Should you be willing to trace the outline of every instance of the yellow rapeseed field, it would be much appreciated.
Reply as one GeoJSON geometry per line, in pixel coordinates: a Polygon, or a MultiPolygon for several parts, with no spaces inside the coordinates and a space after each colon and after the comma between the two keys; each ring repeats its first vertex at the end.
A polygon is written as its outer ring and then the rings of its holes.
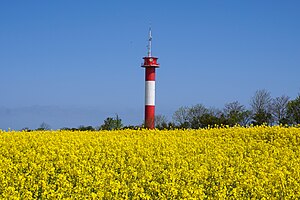
{"type": "Polygon", "coordinates": [[[186,199],[295,199],[300,198],[300,128],[292,127],[288,128],[276,126],[272,127],[262,126],[246,128],[241,127],[192,130],[130,130],[87,132],[71,131],[36,131],[30,132],[6,131],[0,131],[0,199],[186,199]]]}

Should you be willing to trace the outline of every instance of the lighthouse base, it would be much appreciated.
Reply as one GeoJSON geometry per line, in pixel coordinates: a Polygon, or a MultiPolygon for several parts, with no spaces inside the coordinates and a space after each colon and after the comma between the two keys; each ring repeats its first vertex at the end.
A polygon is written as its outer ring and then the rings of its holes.
{"type": "Polygon", "coordinates": [[[155,106],[147,105],[145,107],[145,128],[152,129],[156,128],[155,127],[155,106]]]}

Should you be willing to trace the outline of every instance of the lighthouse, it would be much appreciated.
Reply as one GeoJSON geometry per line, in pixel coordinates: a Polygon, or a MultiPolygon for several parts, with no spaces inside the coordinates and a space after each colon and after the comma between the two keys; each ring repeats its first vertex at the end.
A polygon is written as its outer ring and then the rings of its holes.
{"type": "Polygon", "coordinates": [[[152,32],[150,27],[149,31],[149,35],[148,44],[147,49],[148,47],[148,52],[146,57],[143,57],[144,61],[144,62],[141,67],[145,68],[145,119],[144,123],[146,128],[150,129],[154,129],[155,127],[155,74],[156,68],[159,68],[159,64],[157,62],[158,58],[153,56],[152,55],[152,32]]]}

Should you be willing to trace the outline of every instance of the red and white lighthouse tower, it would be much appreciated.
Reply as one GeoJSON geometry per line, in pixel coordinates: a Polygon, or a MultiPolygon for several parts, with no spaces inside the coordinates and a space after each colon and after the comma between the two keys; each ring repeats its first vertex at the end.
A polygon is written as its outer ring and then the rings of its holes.
{"type": "Polygon", "coordinates": [[[141,65],[145,68],[145,119],[144,123],[146,128],[153,129],[155,128],[155,68],[159,68],[159,64],[157,62],[158,57],[153,57],[152,54],[152,36],[151,27],[149,30],[148,51],[147,57],[143,57],[144,61],[145,62],[141,65]]]}

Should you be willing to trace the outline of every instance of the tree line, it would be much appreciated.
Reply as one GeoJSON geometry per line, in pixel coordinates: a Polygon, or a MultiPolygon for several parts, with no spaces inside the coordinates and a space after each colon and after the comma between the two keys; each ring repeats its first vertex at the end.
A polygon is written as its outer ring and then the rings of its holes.
{"type": "Polygon", "coordinates": [[[172,117],[173,121],[172,122],[168,122],[165,116],[160,116],[156,117],[156,127],[160,129],[168,128],[169,129],[173,127],[178,128],[190,128],[194,129],[203,128],[210,126],[211,127],[225,125],[231,126],[238,125],[242,126],[255,125],[260,125],[264,124],[272,126],[273,125],[295,125],[300,124],[300,93],[295,99],[291,100],[289,96],[283,95],[278,97],[272,98],[271,93],[264,89],[260,90],[257,90],[250,100],[250,109],[248,109],[243,105],[237,101],[232,102],[225,104],[224,109],[210,108],[205,107],[203,104],[197,104],[190,107],[184,106],[175,111],[172,117]]]}
{"type": "MultiPolygon", "coordinates": [[[[157,129],[195,129],[225,125],[230,126],[241,125],[239,126],[260,125],[284,125],[291,126],[300,124],[300,92],[294,100],[285,95],[273,98],[272,97],[270,92],[264,89],[256,91],[250,100],[250,107],[248,110],[246,106],[237,101],[226,103],[222,109],[212,107],[208,108],[202,104],[197,104],[189,107],[187,106],[183,106],[177,109],[173,114],[172,121],[168,121],[167,117],[163,115],[157,115],[155,118],[155,124],[157,129]]],[[[103,124],[98,127],[86,126],[81,126],[77,128],[63,128],[60,130],[78,130],[83,131],[127,129],[136,129],[143,128],[145,125],[131,126],[125,126],[122,124],[122,120],[116,113],[116,117],[109,117],[104,120],[103,124]]],[[[44,122],[43,122],[37,130],[50,130],[50,126],[44,122]]],[[[27,127],[22,130],[30,131],[27,127]]]]}
{"type": "MultiPolygon", "coordinates": [[[[77,128],[72,128],[64,127],[59,130],[81,131],[88,131],[107,130],[112,130],[129,128],[133,129],[134,128],[139,128],[137,125],[136,127],[132,126],[124,127],[122,123],[122,119],[116,114],[116,116],[114,117],[107,117],[104,121],[102,125],[98,127],[88,126],[84,126],[82,125],[77,128]]],[[[40,128],[34,129],[38,131],[47,130],[51,130],[51,126],[48,124],[44,122],[38,127],[40,128]]],[[[33,131],[33,130],[30,129],[26,127],[26,128],[21,129],[21,131],[28,131],[26,132],[33,131]]]]}

